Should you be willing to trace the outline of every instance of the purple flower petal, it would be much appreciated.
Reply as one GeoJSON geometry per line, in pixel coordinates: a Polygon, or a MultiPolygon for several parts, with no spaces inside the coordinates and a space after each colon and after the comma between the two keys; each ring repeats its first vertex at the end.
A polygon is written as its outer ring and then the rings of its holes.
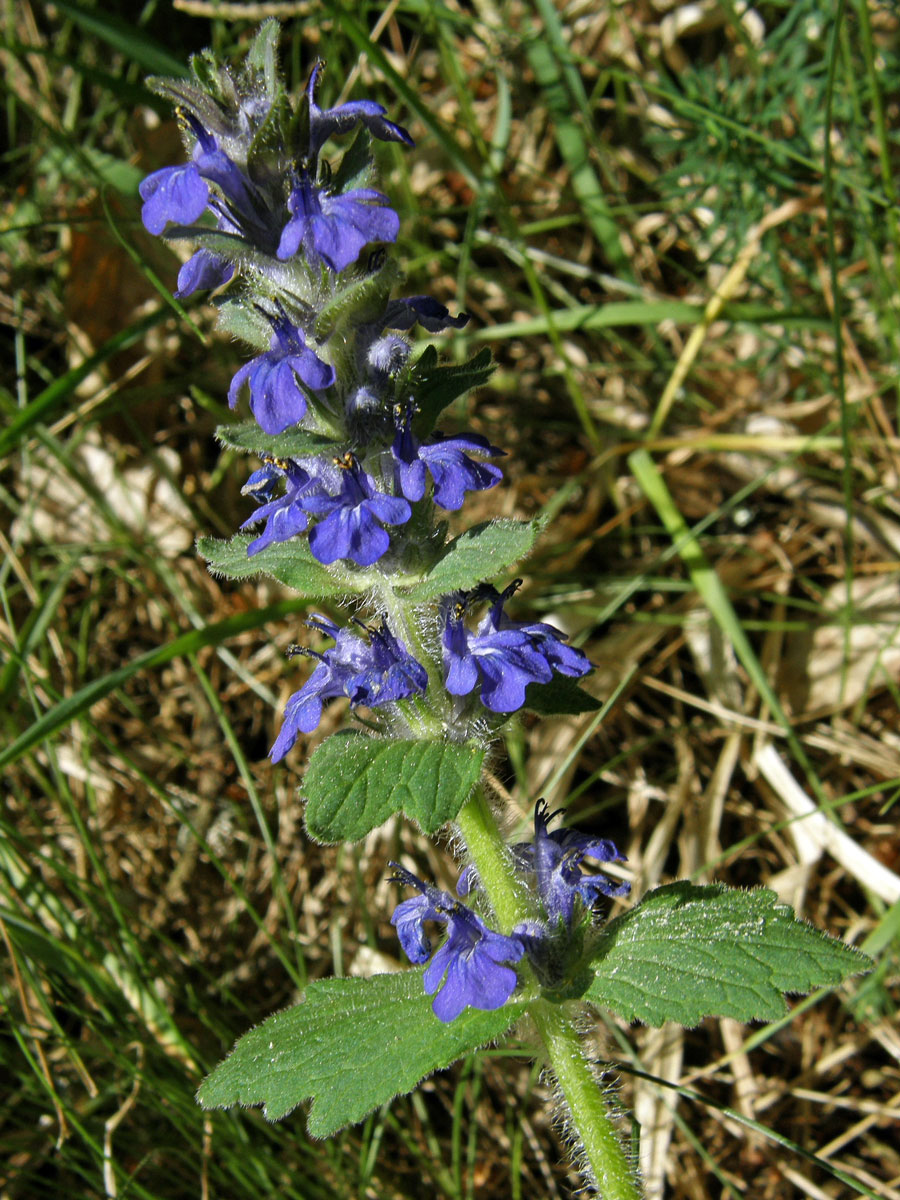
{"type": "Polygon", "coordinates": [[[548,830],[549,823],[558,814],[550,812],[545,801],[539,800],[535,806],[534,821],[534,839],[532,843],[520,843],[512,848],[514,857],[521,870],[535,873],[538,892],[548,919],[552,925],[562,920],[566,927],[572,925],[577,895],[589,909],[601,895],[610,897],[626,895],[631,888],[627,882],[617,884],[600,875],[583,875],[580,864],[586,856],[594,858],[599,862],[625,861],[611,840],[592,837],[570,829],[548,830]]]}
{"type": "Polygon", "coordinates": [[[448,894],[423,882],[395,864],[398,873],[393,879],[413,887],[422,894],[417,898],[400,904],[392,917],[405,951],[413,962],[424,962],[430,952],[430,942],[424,932],[424,922],[430,920],[446,923],[447,939],[435,954],[423,976],[424,989],[430,994],[437,992],[432,1007],[436,1017],[445,1022],[453,1021],[468,1006],[486,1010],[498,1009],[509,999],[517,984],[517,973],[507,964],[520,961],[525,951],[523,940],[503,935],[488,928],[479,916],[448,894]]]}
{"type": "Polygon", "coordinates": [[[401,525],[410,519],[411,509],[406,500],[379,492],[372,477],[365,472],[350,455],[346,464],[342,464],[341,492],[336,496],[319,495],[311,498],[306,511],[328,514],[310,533],[310,549],[316,559],[326,565],[343,558],[348,558],[362,566],[369,566],[383,556],[389,547],[390,539],[382,524],[401,525]]]}
{"type": "Polygon", "coordinates": [[[180,269],[177,279],[177,289],[174,294],[176,298],[182,299],[199,290],[214,290],[222,286],[230,280],[234,273],[234,265],[217,255],[201,247],[180,269]]]}
{"type": "Polygon", "coordinates": [[[323,66],[322,62],[317,62],[311,74],[307,88],[310,117],[310,157],[315,157],[323,144],[329,137],[347,132],[361,122],[373,136],[384,141],[398,141],[411,147],[415,144],[405,129],[386,119],[386,111],[380,104],[367,100],[353,101],[323,111],[315,101],[315,88],[323,66]]]}
{"type": "Polygon", "coordinates": [[[399,228],[399,216],[387,206],[387,198],[379,192],[361,188],[334,197],[312,182],[306,172],[302,170],[288,199],[288,207],[291,217],[284,229],[276,252],[279,259],[285,260],[296,254],[301,247],[309,261],[322,260],[333,272],[340,272],[356,260],[365,245],[375,241],[395,241],[399,228]]]}
{"type": "Polygon", "coordinates": [[[141,216],[145,228],[154,235],[161,234],[169,222],[186,226],[196,221],[205,210],[209,197],[209,189],[194,162],[176,166],[162,168],[146,177],[139,186],[139,193],[144,202],[141,216]]]}
{"type": "Polygon", "coordinates": [[[307,623],[335,640],[335,646],[320,654],[310,651],[302,652],[320,660],[309,679],[288,701],[282,727],[269,755],[277,763],[291,748],[300,732],[308,733],[315,729],[321,718],[323,701],[340,697],[348,698],[352,706],[363,704],[372,708],[401,700],[425,689],[428,677],[423,667],[410,655],[405,646],[384,627],[370,632],[370,642],[348,629],[342,629],[327,619],[312,617],[307,623]]]}
{"type": "Polygon", "coordinates": [[[566,645],[562,634],[549,624],[511,622],[505,616],[502,607],[518,586],[518,582],[503,593],[483,588],[471,593],[455,593],[444,600],[445,617],[442,639],[445,685],[451,694],[462,695],[473,690],[479,678],[481,683],[481,700],[485,707],[497,713],[514,712],[525,704],[527,686],[531,683],[548,683],[556,670],[568,675],[583,675],[591,669],[590,661],[579,651],[566,645]],[[467,604],[474,599],[493,599],[491,608],[474,633],[468,631],[463,619],[467,604]]]}
{"type": "Polygon", "coordinates": [[[426,331],[434,333],[440,332],[449,327],[462,328],[469,322],[469,315],[461,312],[457,317],[452,317],[448,309],[433,298],[424,294],[390,301],[385,314],[384,328],[408,330],[418,322],[426,331]]]}
{"type": "Polygon", "coordinates": [[[267,433],[275,435],[297,424],[307,413],[307,398],[300,381],[314,392],[331,386],[336,378],[334,367],[322,361],[306,343],[303,332],[284,319],[275,322],[270,349],[239,368],[232,380],[228,394],[229,406],[235,408],[241,389],[245,383],[249,385],[251,409],[261,428],[267,433]]]}

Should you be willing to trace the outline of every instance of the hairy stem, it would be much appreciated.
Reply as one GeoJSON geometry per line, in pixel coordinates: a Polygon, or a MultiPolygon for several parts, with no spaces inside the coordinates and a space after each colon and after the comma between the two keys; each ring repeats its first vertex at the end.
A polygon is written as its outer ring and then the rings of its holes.
{"type": "MultiPolygon", "coordinates": [[[[529,1010],[546,1048],[547,1055],[569,1109],[571,1127],[584,1158],[583,1167],[604,1200],[640,1200],[640,1193],[626,1155],[610,1117],[601,1091],[582,1050],[579,1036],[568,1010],[538,998],[529,1010]]],[[[504,843],[483,789],[479,785],[456,819],[502,933],[509,934],[516,924],[530,916],[525,899],[516,883],[510,854],[504,843]]]]}
{"type": "Polygon", "coordinates": [[[497,920],[499,931],[508,935],[516,924],[532,915],[527,909],[524,897],[515,880],[512,859],[501,835],[482,786],[479,785],[458,815],[457,822],[497,920]]]}
{"type": "Polygon", "coordinates": [[[631,1166],[612,1122],[601,1090],[590,1066],[584,1055],[578,1034],[570,1018],[561,1006],[538,1000],[529,1010],[546,1048],[549,1060],[567,1104],[573,1130],[579,1139],[584,1156],[583,1166],[603,1200],[640,1200],[640,1192],[631,1166]]]}

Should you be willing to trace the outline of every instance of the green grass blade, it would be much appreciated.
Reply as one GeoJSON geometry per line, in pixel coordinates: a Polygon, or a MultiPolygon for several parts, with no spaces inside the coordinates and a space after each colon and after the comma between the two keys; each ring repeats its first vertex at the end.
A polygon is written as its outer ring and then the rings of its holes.
{"type": "Polygon", "coordinates": [[[297,612],[303,605],[302,601],[284,601],[234,616],[201,629],[188,632],[168,644],[141,655],[117,670],[89,683],[45,713],[0,753],[0,768],[16,761],[36,744],[52,735],[138,672],[157,668],[177,658],[195,653],[206,646],[217,645],[230,638],[297,612]]]}
{"type": "Polygon", "coordinates": [[[828,801],[823,788],[774,691],[718,576],[707,559],[699,543],[678,509],[656,465],[646,451],[640,450],[630,454],[628,461],[638,485],[653,505],[690,575],[693,585],[721,630],[730,641],[736,654],[775,718],[782,727],[787,741],[820,803],[828,801]]]}
{"type": "Polygon", "coordinates": [[[168,316],[170,308],[161,306],[111,338],[92,355],[49,385],[15,415],[5,430],[0,431],[0,458],[15,448],[23,436],[36,425],[51,416],[70,397],[81,381],[88,377],[93,371],[120,351],[129,347],[168,316]]]}
{"type": "Polygon", "coordinates": [[[135,23],[126,21],[112,14],[87,10],[65,0],[60,0],[54,6],[67,16],[86,33],[95,37],[151,73],[179,77],[187,74],[186,64],[153,39],[135,23]]]}

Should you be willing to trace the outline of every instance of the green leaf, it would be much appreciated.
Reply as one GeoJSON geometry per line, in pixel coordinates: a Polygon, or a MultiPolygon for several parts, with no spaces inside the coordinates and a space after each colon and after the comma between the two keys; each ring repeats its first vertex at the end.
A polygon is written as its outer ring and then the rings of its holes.
{"type": "Polygon", "coordinates": [[[352,142],[343,155],[340,164],[332,182],[333,194],[340,195],[351,190],[369,185],[373,162],[370,150],[371,138],[364,126],[360,126],[352,142]]]}
{"type": "Polygon", "coordinates": [[[347,592],[347,584],[334,576],[312,556],[307,542],[296,539],[281,543],[272,543],[254,556],[248,557],[247,548],[255,535],[239,535],[227,540],[205,537],[198,539],[197,550],[209,565],[212,573],[234,579],[248,578],[261,573],[271,575],[287,586],[311,599],[323,599],[347,592]]]}
{"type": "Polygon", "coordinates": [[[278,62],[278,45],[280,37],[280,25],[275,18],[267,18],[260,26],[253,38],[247,54],[245,69],[248,85],[252,81],[258,82],[256,76],[262,76],[267,94],[271,97],[275,95],[279,87],[278,62]]]}
{"type": "Polygon", "coordinates": [[[315,320],[315,337],[320,340],[333,336],[336,330],[349,323],[354,326],[376,320],[382,311],[391,290],[400,276],[399,267],[393,259],[386,259],[380,269],[359,276],[340,289],[321,309],[315,320]]]}
{"type": "Polygon", "coordinates": [[[341,444],[321,435],[297,427],[277,435],[266,434],[255,421],[218,426],[214,435],[224,446],[253,453],[261,457],[268,456],[282,458],[327,454],[334,455],[342,448],[341,444]]]}
{"type": "Polygon", "coordinates": [[[263,123],[256,132],[247,153],[247,168],[249,176],[254,182],[261,183],[275,176],[279,170],[283,170],[288,144],[288,130],[293,119],[293,112],[289,101],[284,92],[279,89],[272,97],[270,108],[263,123]]]}
{"type": "Polygon", "coordinates": [[[718,885],[698,887],[682,881],[651,891],[638,906],[610,923],[603,931],[590,961],[596,974],[585,996],[589,1001],[624,1018],[658,1026],[669,1020],[691,1027],[707,1016],[730,1017],[739,1021],[779,1019],[787,1010],[784,993],[806,993],[818,986],[833,985],[872,966],[869,957],[799,920],[769,889],[737,890],[718,885]]]}
{"type": "Polygon", "coordinates": [[[573,679],[564,676],[556,675],[551,682],[544,684],[529,684],[526,690],[525,708],[542,716],[576,715],[599,710],[602,706],[601,702],[577,685],[573,679]]]}
{"type": "Polygon", "coordinates": [[[479,779],[485,750],[473,742],[449,743],[436,741],[380,740],[355,731],[342,731],[325,740],[312,754],[301,789],[307,801],[306,824],[310,835],[321,842],[355,841],[364,837],[400,810],[429,835],[456,816],[479,779]]]}
{"type": "Polygon", "coordinates": [[[271,344],[272,326],[266,315],[254,306],[245,303],[243,297],[225,294],[217,302],[217,318],[219,329],[234,338],[245,341],[252,347],[264,352],[268,350],[271,344]]]}
{"type": "MultiPolygon", "coordinates": [[[[194,81],[199,85],[198,89],[207,92],[212,99],[217,100],[222,100],[222,84],[219,65],[212,50],[208,48],[189,56],[189,68],[194,81]]],[[[152,79],[147,82],[155,89],[160,86],[174,81],[152,79]]]]}
{"type": "Polygon", "coordinates": [[[241,1038],[228,1058],[203,1082],[197,1097],[204,1109],[263,1104],[265,1118],[278,1121],[308,1097],[314,1100],[307,1125],[311,1135],[323,1139],[401,1094],[411,1091],[424,1077],[504,1034],[526,1009],[524,1003],[512,1003],[490,1013],[469,1008],[447,1025],[433,1015],[430,996],[424,993],[421,968],[393,975],[315,981],[309,985],[300,1004],[274,1015],[241,1038]]]}
{"type": "Polygon", "coordinates": [[[438,357],[434,347],[428,345],[417,361],[411,374],[410,386],[419,411],[414,424],[416,433],[424,436],[431,432],[442,410],[460,396],[472,389],[486,384],[494,370],[490,350],[484,349],[466,362],[458,365],[438,365],[438,357]]]}
{"type": "Polygon", "coordinates": [[[536,539],[538,531],[536,524],[502,519],[473,526],[449,543],[443,555],[422,581],[413,587],[409,596],[417,601],[433,599],[459,589],[467,589],[484,580],[497,577],[529,553],[536,539]]]}
{"type": "MultiPolygon", "coordinates": [[[[265,277],[271,270],[271,257],[251,246],[239,235],[218,230],[212,225],[173,226],[163,234],[168,241],[189,241],[197,248],[202,248],[247,271],[254,270],[257,275],[265,277]]],[[[251,321],[253,327],[262,327],[265,319],[258,314],[251,321]]],[[[268,348],[271,340],[271,327],[270,325],[265,343],[268,348]]],[[[256,338],[251,341],[256,345],[256,338]]]]}

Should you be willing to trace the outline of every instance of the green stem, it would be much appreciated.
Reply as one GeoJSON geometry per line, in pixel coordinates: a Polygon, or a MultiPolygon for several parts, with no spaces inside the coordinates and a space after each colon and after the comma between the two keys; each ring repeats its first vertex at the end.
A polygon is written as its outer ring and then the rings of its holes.
{"type": "Polygon", "coordinates": [[[482,786],[479,785],[457,817],[457,822],[499,925],[499,931],[507,935],[517,923],[534,915],[527,910],[524,898],[515,878],[512,860],[499,831],[482,786]]]}
{"type": "MultiPolygon", "coordinates": [[[[568,1106],[572,1127],[584,1152],[588,1173],[604,1200],[640,1200],[640,1194],[625,1153],[606,1108],[602,1093],[582,1050],[579,1036],[568,1012],[561,1006],[537,998],[529,1010],[546,1048],[548,1058],[568,1106]]],[[[516,924],[530,916],[526,898],[516,882],[511,857],[503,841],[483,789],[480,785],[458,815],[457,822],[502,932],[508,934],[516,924]]]]}
{"type": "Polygon", "coordinates": [[[560,1006],[539,999],[529,1010],[546,1048],[550,1062],[569,1109],[572,1124],[580,1140],[593,1183],[603,1200],[640,1200],[640,1192],[632,1169],[607,1110],[603,1095],[589,1063],[584,1057],[579,1036],[565,1010],[560,1006]]]}

